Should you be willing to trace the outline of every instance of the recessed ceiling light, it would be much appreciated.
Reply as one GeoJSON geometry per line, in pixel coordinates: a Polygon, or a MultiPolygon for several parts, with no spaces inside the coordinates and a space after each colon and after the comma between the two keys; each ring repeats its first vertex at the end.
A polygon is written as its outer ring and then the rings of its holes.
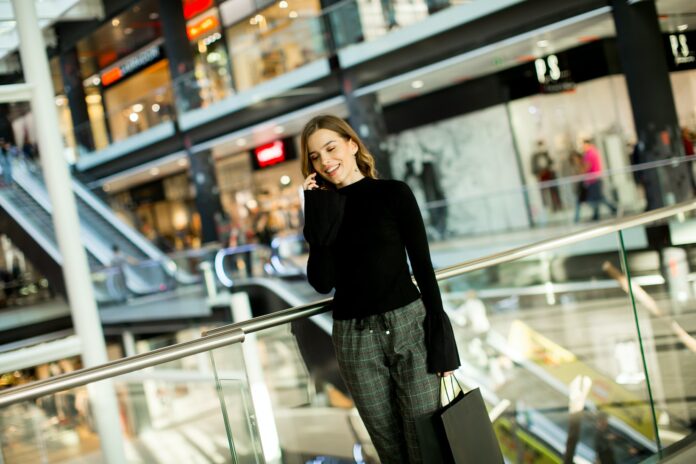
{"type": "Polygon", "coordinates": [[[91,82],[92,82],[93,85],[98,85],[102,82],[101,81],[99,77],[94,77],[91,82]]]}
{"type": "Polygon", "coordinates": [[[118,18],[114,18],[111,23],[113,27],[118,27],[120,24],[120,20],[118,18]]]}
{"type": "Polygon", "coordinates": [[[541,48],[544,48],[549,46],[549,41],[547,40],[541,40],[537,42],[537,46],[541,48]]]}
{"type": "Polygon", "coordinates": [[[285,130],[286,129],[282,126],[277,126],[274,128],[274,132],[277,134],[282,134],[285,130]]]}
{"type": "Polygon", "coordinates": [[[160,105],[157,103],[153,103],[151,107],[152,111],[155,112],[159,112],[160,108],[160,105]]]}
{"type": "Polygon", "coordinates": [[[133,31],[133,29],[129,27],[129,28],[124,29],[124,34],[128,35],[132,33],[133,31]]]}
{"type": "Polygon", "coordinates": [[[243,138],[241,138],[236,141],[236,144],[241,147],[242,146],[246,145],[246,140],[243,138]]]}
{"type": "Polygon", "coordinates": [[[158,19],[159,18],[159,14],[157,12],[153,12],[149,14],[149,18],[152,20],[158,19]]]}
{"type": "Polygon", "coordinates": [[[137,113],[133,112],[129,114],[129,120],[133,122],[137,122],[139,120],[139,116],[137,113]]]}
{"type": "Polygon", "coordinates": [[[293,19],[298,17],[298,13],[296,11],[292,11],[289,13],[289,17],[293,19]]]}
{"type": "Polygon", "coordinates": [[[686,24],[682,24],[677,27],[678,31],[682,32],[688,29],[688,25],[686,24]]]}
{"type": "Polygon", "coordinates": [[[424,86],[424,82],[421,80],[416,80],[411,83],[411,87],[415,89],[419,89],[423,87],[424,86]]]}
{"type": "Polygon", "coordinates": [[[288,7],[288,2],[285,0],[281,0],[278,5],[281,9],[289,8],[288,7]]]}
{"type": "Polygon", "coordinates": [[[142,104],[138,103],[135,103],[132,108],[135,113],[144,111],[142,110],[144,109],[142,104]]]}
{"type": "Polygon", "coordinates": [[[159,174],[160,172],[158,168],[151,168],[149,172],[152,176],[155,176],[159,174]]]}
{"type": "Polygon", "coordinates": [[[188,163],[187,159],[183,158],[178,161],[178,165],[182,167],[186,166],[188,163]]]}

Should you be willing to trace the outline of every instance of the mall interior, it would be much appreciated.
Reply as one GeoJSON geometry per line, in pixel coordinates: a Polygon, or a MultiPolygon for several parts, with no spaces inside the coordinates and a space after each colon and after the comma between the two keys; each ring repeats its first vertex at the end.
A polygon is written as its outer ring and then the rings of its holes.
{"type": "Polygon", "coordinates": [[[331,113],[347,120],[372,152],[380,178],[404,181],[414,193],[424,221],[444,307],[452,325],[461,362],[455,376],[463,390],[480,389],[506,463],[696,463],[696,269],[696,156],[696,1],[677,0],[0,0],[0,464],[51,463],[379,463],[379,458],[339,371],[332,343],[331,295],[319,294],[307,283],[300,133],[311,117],[331,113]]]}

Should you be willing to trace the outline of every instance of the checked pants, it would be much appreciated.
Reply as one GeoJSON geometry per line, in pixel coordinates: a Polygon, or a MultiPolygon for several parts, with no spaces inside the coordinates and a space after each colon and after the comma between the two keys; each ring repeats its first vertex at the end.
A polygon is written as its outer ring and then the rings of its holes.
{"type": "Polygon", "coordinates": [[[332,335],[340,371],[383,464],[421,463],[415,426],[415,418],[434,411],[439,407],[439,377],[426,371],[426,351],[423,325],[426,313],[422,301],[419,299],[403,307],[362,319],[335,320],[332,335]]]}

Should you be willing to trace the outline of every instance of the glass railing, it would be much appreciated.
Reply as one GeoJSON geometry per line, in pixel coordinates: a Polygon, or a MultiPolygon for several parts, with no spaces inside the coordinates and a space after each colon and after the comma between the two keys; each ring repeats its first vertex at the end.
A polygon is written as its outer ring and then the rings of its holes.
{"type": "MultiPolygon", "coordinates": [[[[696,202],[688,202],[593,227],[437,271],[446,311],[452,321],[463,366],[455,374],[466,388],[479,387],[493,415],[495,430],[508,463],[577,462],[642,462],[693,433],[696,415],[693,374],[696,370],[696,321],[691,249],[696,241],[696,202]]],[[[207,331],[202,338],[0,393],[1,436],[5,462],[57,462],[70,453],[100,457],[98,444],[107,438],[123,445],[126,462],[195,462],[194,454],[202,449],[218,453],[218,462],[328,462],[377,459],[373,447],[338,370],[331,343],[331,320],[324,301],[251,319],[251,304],[245,292],[231,294],[235,324],[207,331]],[[89,434],[90,425],[108,422],[110,414],[87,408],[81,385],[89,384],[86,395],[99,379],[111,379],[119,407],[110,430],[121,430],[121,436],[89,434]],[[187,448],[198,436],[206,438],[195,451],[187,448]],[[157,457],[143,457],[143,450],[157,457]]]]}
{"type": "Polygon", "coordinates": [[[339,50],[353,44],[374,40],[383,36],[394,30],[412,25],[422,21],[430,15],[447,8],[468,2],[457,0],[419,0],[415,1],[401,0],[382,0],[378,2],[362,0],[346,0],[325,9],[334,36],[335,46],[339,50]]]}
{"type": "MultiPolygon", "coordinates": [[[[619,169],[606,169],[601,175],[568,173],[564,176],[545,181],[527,180],[526,185],[487,191],[477,188],[474,177],[461,183],[461,178],[441,177],[434,180],[429,177],[427,185],[417,169],[396,175],[409,184],[423,210],[423,216],[430,240],[436,242],[475,236],[485,236],[531,229],[548,229],[547,234],[558,234],[560,230],[583,228],[588,223],[637,214],[647,210],[649,206],[645,186],[651,182],[653,186],[662,185],[663,191],[671,188],[669,179],[673,179],[675,170],[694,170],[694,157],[681,157],[629,166],[619,169]]],[[[667,194],[663,199],[665,204],[674,203],[675,196],[667,194]]],[[[696,183],[686,190],[696,189],[696,183]]]]}

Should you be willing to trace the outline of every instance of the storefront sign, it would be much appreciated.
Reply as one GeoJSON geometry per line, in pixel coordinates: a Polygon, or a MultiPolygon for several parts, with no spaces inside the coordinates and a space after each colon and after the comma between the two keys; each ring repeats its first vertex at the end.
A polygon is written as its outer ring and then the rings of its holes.
{"type": "Polygon", "coordinates": [[[255,148],[254,152],[256,163],[255,163],[259,168],[263,168],[269,166],[285,161],[286,157],[285,148],[283,141],[280,140],[255,148]]]}
{"type": "Polygon", "coordinates": [[[161,46],[157,45],[147,49],[127,59],[121,64],[101,72],[101,83],[103,87],[107,87],[119,81],[125,77],[134,73],[162,58],[164,54],[161,46]]]}
{"type": "Polygon", "coordinates": [[[186,20],[190,19],[205,11],[213,6],[213,0],[184,0],[183,4],[184,16],[186,20]]]}
{"type": "Polygon", "coordinates": [[[541,84],[541,89],[542,93],[553,93],[569,91],[575,89],[575,84],[570,77],[570,71],[566,69],[562,69],[557,55],[553,54],[543,58],[536,59],[534,63],[538,82],[541,84]]]}
{"type": "Polygon", "coordinates": [[[670,34],[669,39],[670,47],[674,64],[677,67],[682,67],[683,65],[694,64],[696,61],[696,56],[694,51],[689,46],[687,34],[670,34]]]}
{"type": "Polygon", "coordinates": [[[220,26],[219,20],[217,19],[217,15],[213,13],[202,18],[188,25],[187,26],[187,33],[189,40],[194,40],[199,37],[207,33],[216,29],[220,26]]]}

